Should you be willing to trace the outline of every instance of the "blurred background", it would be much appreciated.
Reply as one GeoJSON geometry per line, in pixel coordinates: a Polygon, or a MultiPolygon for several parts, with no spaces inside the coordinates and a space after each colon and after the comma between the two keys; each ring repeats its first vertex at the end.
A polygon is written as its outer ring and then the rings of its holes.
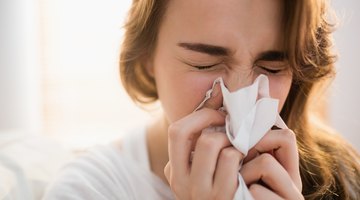
{"type": "Polygon", "coordinates": [[[125,15],[130,5],[130,0],[22,0],[1,1],[1,29],[0,90],[0,131],[27,132],[44,134],[57,140],[69,147],[85,147],[97,143],[104,143],[119,135],[123,132],[139,123],[143,122],[149,115],[134,105],[126,95],[120,83],[118,68],[118,57],[122,32],[122,26],[125,15]]]}
{"type": "MultiPolygon", "coordinates": [[[[119,137],[122,133],[149,118],[149,114],[136,107],[126,95],[120,84],[118,69],[118,58],[121,38],[123,31],[121,27],[130,4],[131,0],[0,0],[0,133],[27,133],[45,135],[55,139],[68,147],[84,147],[94,144],[107,142],[115,137],[119,137]]],[[[360,9],[360,2],[356,0],[333,0],[332,3],[340,20],[339,27],[335,34],[336,49],[339,53],[340,57],[337,63],[338,73],[331,89],[329,118],[334,127],[340,132],[360,151],[360,105],[360,92],[359,88],[360,84],[358,60],[360,49],[360,9]]]]}

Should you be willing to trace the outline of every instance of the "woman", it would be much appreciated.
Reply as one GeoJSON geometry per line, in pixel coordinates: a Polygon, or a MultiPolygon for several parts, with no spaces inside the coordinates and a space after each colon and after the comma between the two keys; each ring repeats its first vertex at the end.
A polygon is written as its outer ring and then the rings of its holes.
{"type": "Polygon", "coordinates": [[[328,10],[326,1],[234,0],[134,0],[125,27],[125,35],[120,60],[121,75],[124,87],[136,103],[144,104],[160,100],[164,114],[144,129],[131,134],[113,145],[96,149],[67,166],[49,189],[45,199],[188,199],[232,199],[239,184],[237,176],[242,161],[240,172],[254,199],[357,199],[360,195],[360,178],[359,155],[337,135],[310,119],[314,95],[334,73],[334,56],[330,51],[331,24],[327,22],[326,15],[328,10]],[[278,111],[290,129],[272,129],[251,149],[246,157],[233,147],[223,132],[201,132],[210,126],[225,125],[225,114],[221,109],[223,102],[219,86],[215,86],[212,96],[200,110],[195,111],[216,78],[221,77],[231,92],[252,84],[260,74],[265,74],[269,80],[271,97],[279,100],[278,111]]]}

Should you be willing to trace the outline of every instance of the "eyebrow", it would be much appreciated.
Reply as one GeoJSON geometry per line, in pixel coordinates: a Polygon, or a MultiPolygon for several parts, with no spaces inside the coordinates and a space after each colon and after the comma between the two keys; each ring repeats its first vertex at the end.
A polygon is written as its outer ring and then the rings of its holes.
{"type": "Polygon", "coordinates": [[[286,53],[281,51],[277,51],[271,50],[273,51],[266,51],[262,53],[259,55],[257,60],[270,61],[283,61],[288,59],[288,57],[286,53]]]}
{"type": "MultiPolygon", "coordinates": [[[[177,45],[188,50],[190,50],[215,56],[229,56],[231,51],[229,48],[207,44],[201,43],[189,43],[181,42],[177,45]]],[[[270,50],[271,51],[267,51],[263,52],[259,55],[257,60],[270,61],[282,61],[288,59],[288,57],[286,53],[282,51],[270,50]]]]}
{"type": "Polygon", "coordinates": [[[199,43],[186,43],[180,42],[182,43],[178,43],[178,47],[179,46],[188,50],[190,50],[202,53],[208,54],[214,56],[229,56],[231,51],[228,48],[224,47],[207,44],[199,43]]]}

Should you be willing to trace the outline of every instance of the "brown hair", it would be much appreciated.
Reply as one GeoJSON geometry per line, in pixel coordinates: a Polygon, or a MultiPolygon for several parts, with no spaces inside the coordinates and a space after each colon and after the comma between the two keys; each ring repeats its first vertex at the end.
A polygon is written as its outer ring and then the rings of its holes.
{"type": "Polygon", "coordinates": [[[294,81],[292,85],[287,99],[281,114],[288,125],[296,134],[300,157],[300,169],[303,186],[303,193],[306,199],[357,199],[360,195],[360,157],[358,153],[337,134],[329,128],[323,125],[321,121],[315,120],[315,110],[313,104],[318,105],[325,102],[315,102],[320,100],[319,95],[334,75],[334,64],[336,56],[332,54],[331,34],[334,27],[327,19],[329,12],[327,1],[323,0],[309,1],[311,0],[293,0],[291,1],[285,1],[285,11],[284,16],[286,49],[289,59],[289,63],[294,73],[294,81]]]}
{"type": "MultiPolygon", "coordinates": [[[[328,9],[327,0],[284,0],[285,7],[284,12],[284,37],[285,48],[294,78],[288,97],[282,110],[281,115],[288,125],[296,133],[300,157],[300,170],[303,183],[303,193],[306,199],[355,199],[360,196],[360,155],[339,136],[329,129],[312,120],[311,106],[314,102],[313,98],[334,74],[334,67],[335,57],[332,53],[331,35],[333,27],[327,20],[328,9]]],[[[130,96],[135,102],[141,104],[153,102],[158,99],[155,82],[144,67],[144,57],[151,57],[156,44],[159,27],[167,6],[168,0],[134,0],[125,27],[125,34],[120,57],[120,72],[123,85],[130,96]]]]}
{"type": "Polygon", "coordinates": [[[150,103],[156,101],[158,97],[155,84],[155,80],[147,72],[144,65],[144,59],[146,56],[151,57],[156,45],[157,35],[162,17],[166,9],[167,0],[133,0],[132,6],[129,12],[127,22],[125,25],[125,33],[120,56],[120,72],[122,83],[130,97],[137,103],[150,103]]]}

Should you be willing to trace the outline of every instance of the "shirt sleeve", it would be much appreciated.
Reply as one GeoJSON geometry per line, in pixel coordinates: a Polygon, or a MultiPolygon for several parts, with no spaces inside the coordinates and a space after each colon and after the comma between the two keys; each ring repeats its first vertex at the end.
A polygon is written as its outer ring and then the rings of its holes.
{"type": "Polygon", "coordinates": [[[127,186],[123,184],[119,184],[115,177],[118,177],[119,170],[104,156],[92,153],[78,158],[61,170],[61,171],[52,183],[46,190],[43,200],[99,200],[132,199],[128,191],[127,186]]]}

